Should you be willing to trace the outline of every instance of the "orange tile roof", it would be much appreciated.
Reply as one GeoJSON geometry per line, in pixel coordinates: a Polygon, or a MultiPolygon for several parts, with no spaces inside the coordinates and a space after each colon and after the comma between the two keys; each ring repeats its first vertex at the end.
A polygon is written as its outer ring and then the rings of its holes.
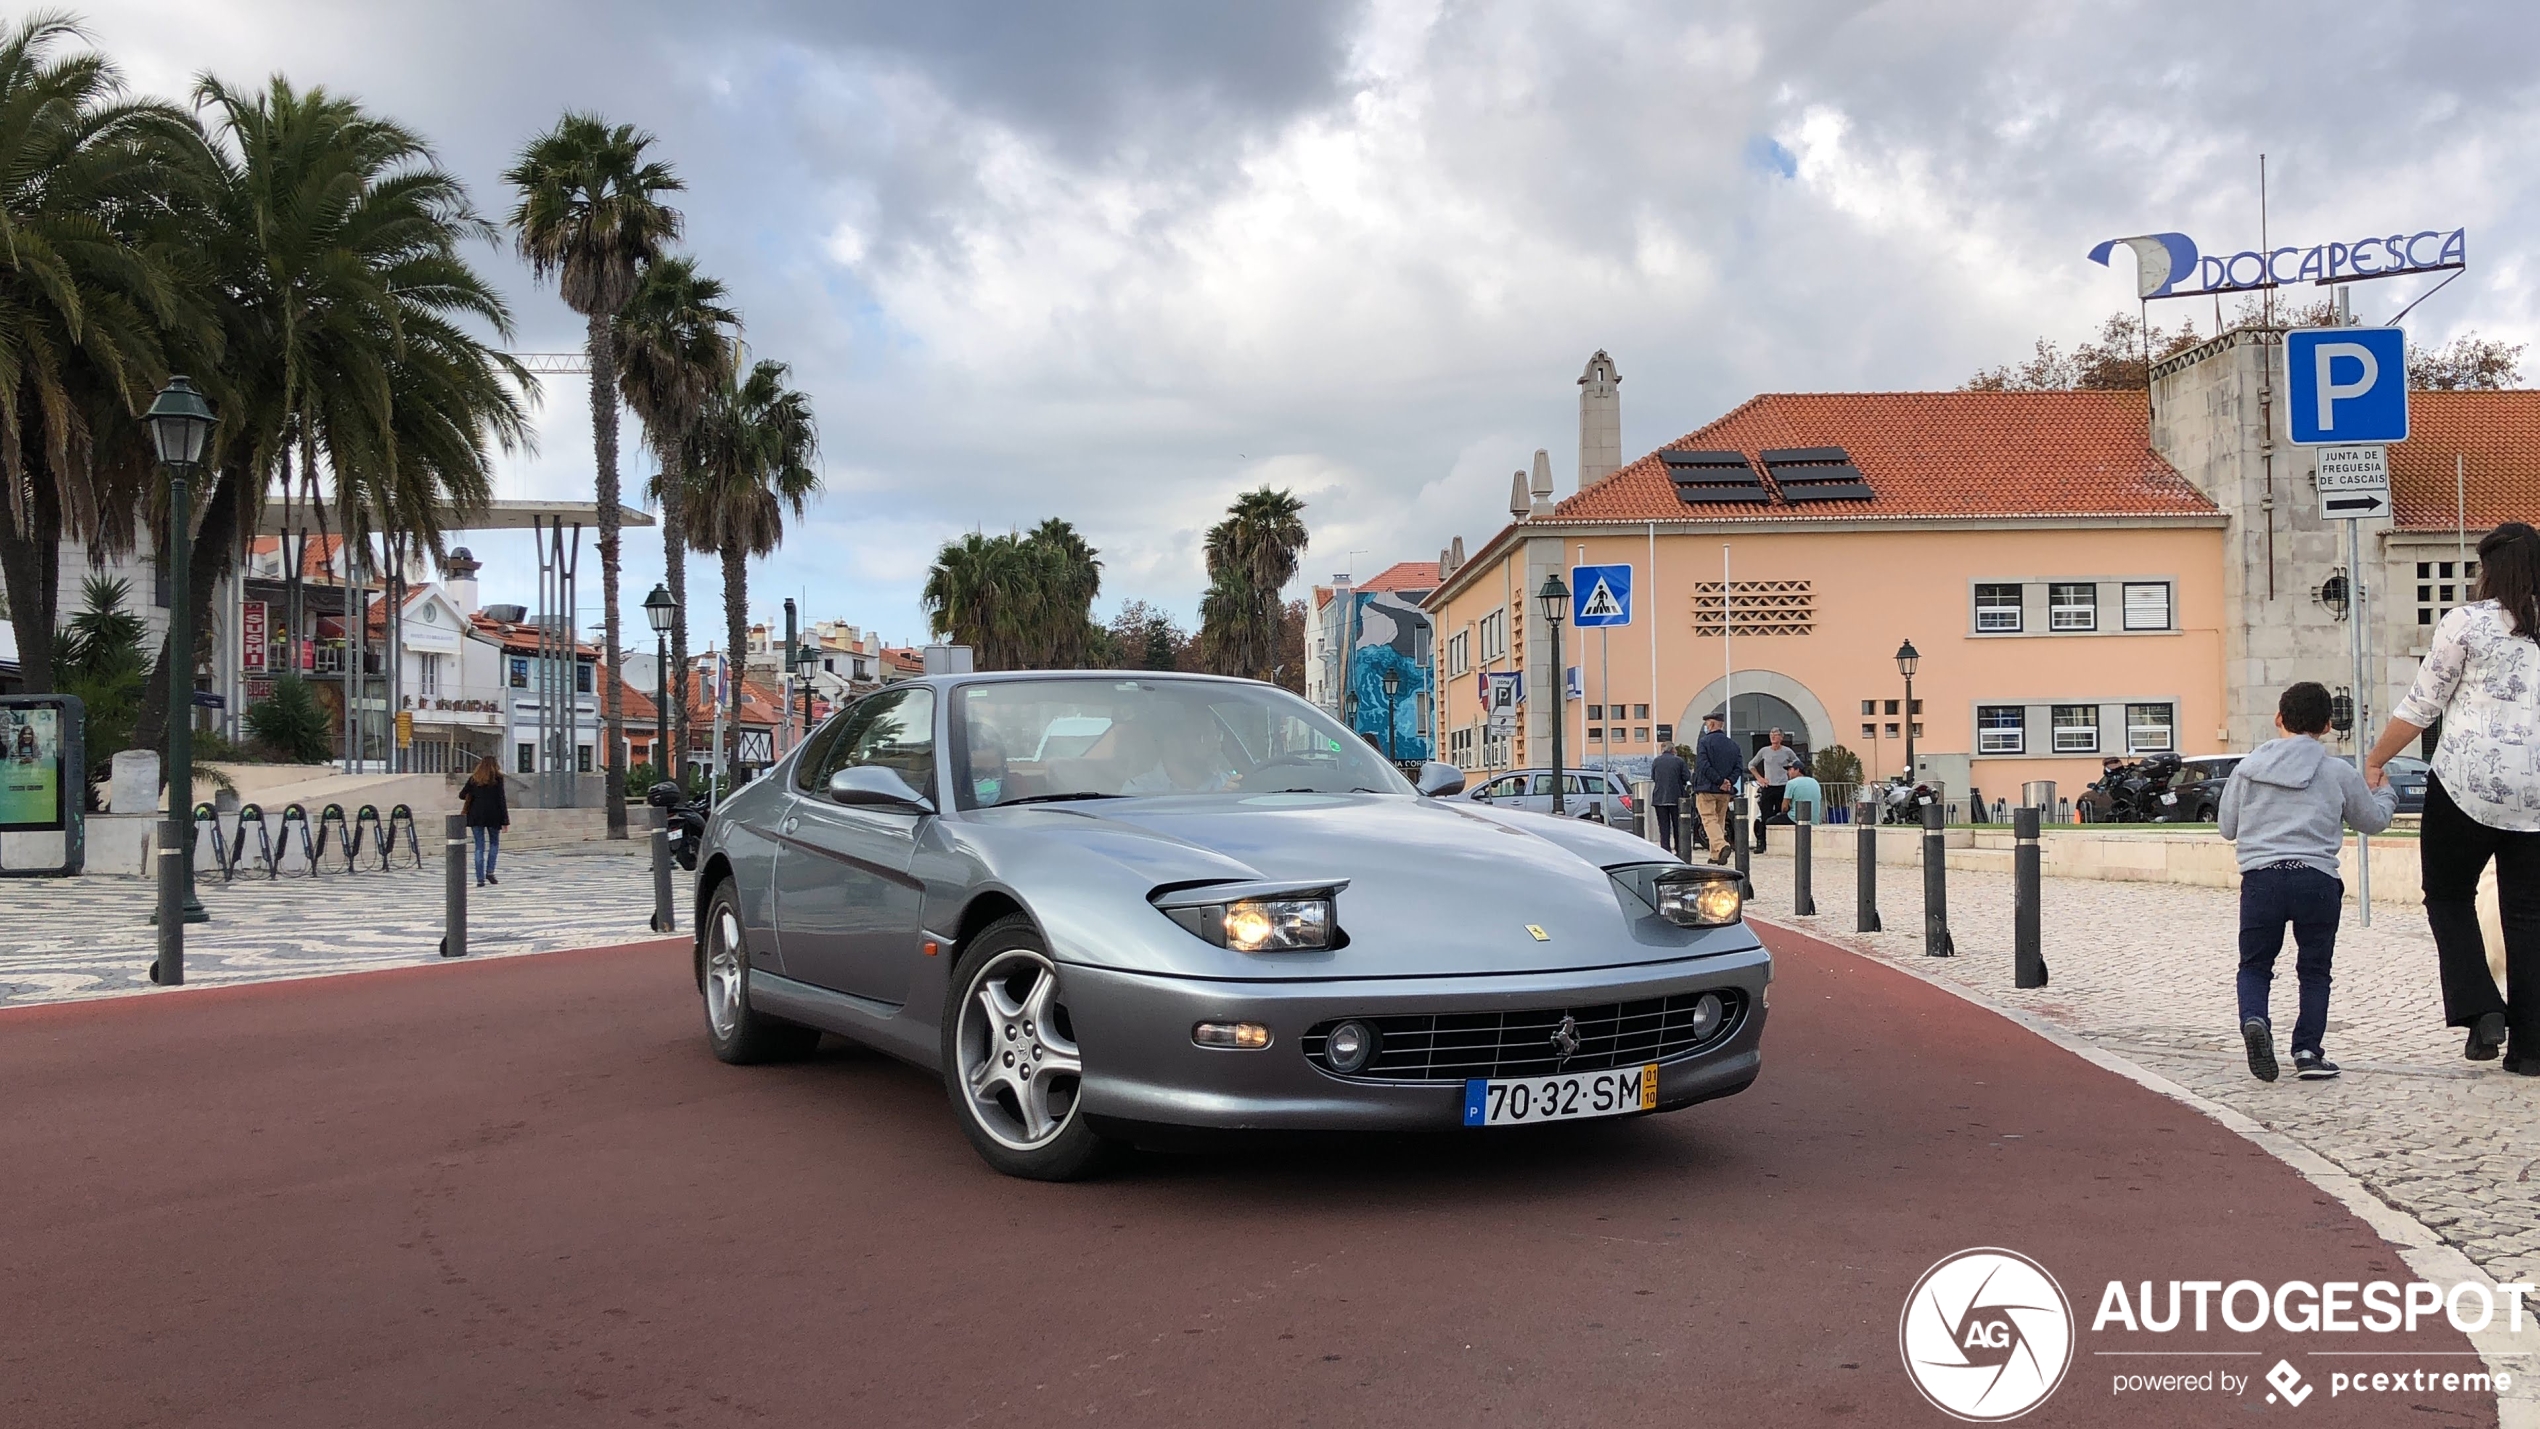
{"type": "MultiPolygon", "coordinates": [[[[1397,562],[1364,581],[1355,583],[1351,589],[1363,592],[1426,592],[1442,585],[1436,559],[1397,562]]],[[[1316,605],[1329,604],[1334,587],[1323,585],[1314,587],[1316,605]]]]}
{"type": "MultiPolygon", "coordinates": [[[[534,624],[511,624],[491,620],[480,613],[470,616],[471,625],[477,634],[497,644],[507,651],[515,653],[525,652],[535,654],[540,649],[540,629],[534,624]]],[[[575,653],[596,656],[602,653],[596,645],[576,640],[575,653]]]]}
{"type": "Polygon", "coordinates": [[[2455,455],[2465,456],[2466,526],[2476,531],[2510,520],[2540,520],[2540,390],[2509,391],[2417,391],[2409,394],[2410,440],[2388,448],[2395,524],[2401,528],[2451,530],[2456,522],[2455,455]]]}
{"type": "Polygon", "coordinates": [[[1662,459],[1652,452],[1556,505],[1554,521],[1850,521],[1904,518],[2214,516],[2218,509],[2150,447],[2144,394],[2137,392],[2078,391],[1761,394],[1663,450],[1736,449],[1753,461],[1764,448],[1843,447],[1876,494],[1875,500],[1692,506],[1679,500],[1662,459]]]}

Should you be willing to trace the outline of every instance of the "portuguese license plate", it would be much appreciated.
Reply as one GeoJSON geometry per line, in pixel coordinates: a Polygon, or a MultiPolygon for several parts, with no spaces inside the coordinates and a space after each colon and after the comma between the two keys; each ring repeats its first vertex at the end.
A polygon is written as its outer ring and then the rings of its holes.
{"type": "Polygon", "coordinates": [[[1655,1063],[1641,1066],[1519,1080],[1468,1079],[1462,1124],[1471,1127],[1506,1126],[1609,1116],[1656,1109],[1658,1068],[1655,1063]]]}

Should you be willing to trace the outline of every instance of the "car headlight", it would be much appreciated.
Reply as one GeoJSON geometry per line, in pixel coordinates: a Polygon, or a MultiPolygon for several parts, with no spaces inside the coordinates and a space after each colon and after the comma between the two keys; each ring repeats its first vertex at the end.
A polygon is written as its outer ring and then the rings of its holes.
{"type": "Polygon", "coordinates": [[[1742,915],[1742,889],[1735,875],[1719,876],[1695,872],[1663,877],[1656,883],[1656,905],[1662,917],[1682,927],[1721,927],[1737,923],[1742,915]]]}
{"type": "Polygon", "coordinates": [[[1219,946],[1250,953],[1321,950],[1331,946],[1335,924],[1333,899],[1326,897],[1243,898],[1225,903],[1164,908],[1166,915],[1197,936],[1219,946]]]}

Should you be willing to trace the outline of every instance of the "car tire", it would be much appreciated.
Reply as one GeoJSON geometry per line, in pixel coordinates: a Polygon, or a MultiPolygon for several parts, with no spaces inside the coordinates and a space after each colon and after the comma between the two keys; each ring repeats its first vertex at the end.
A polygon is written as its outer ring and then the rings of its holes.
{"type": "Polygon", "coordinates": [[[962,1129],[981,1158],[1006,1176],[1045,1181],[1069,1181],[1097,1173],[1117,1148],[1093,1129],[1081,1108],[1082,1060],[1066,1010],[1058,967],[1034,923],[1018,914],[995,921],[970,939],[955,966],[942,1023],[942,1065],[946,1091],[962,1129]]]}
{"type": "Polygon", "coordinates": [[[701,953],[698,977],[710,1046],[719,1061],[741,1065],[797,1060],[813,1052],[821,1035],[818,1030],[755,1012],[748,995],[748,962],[736,890],[729,878],[716,886],[699,933],[701,953]]]}

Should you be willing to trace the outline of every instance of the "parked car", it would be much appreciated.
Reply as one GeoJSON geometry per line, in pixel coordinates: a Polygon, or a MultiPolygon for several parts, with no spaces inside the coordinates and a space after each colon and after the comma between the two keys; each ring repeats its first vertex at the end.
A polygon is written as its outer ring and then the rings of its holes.
{"type": "MultiPolygon", "coordinates": [[[[1588,814],[1591,809],[1611,827],[1638,832],[1638,811],[1622,775],[1600,770],[1564,770],[1562,775],[1565,812],[1573,818],[1588,814]]],[[[1552,813],[1552,775],[1549,769],[1525,769],[1498,775],[1456,797],[1460,800],[1540,813],[1552,813]]]]}
{"type": "MultiPolygon", "coordinates": [[[[2231,774],[2245,754],[2188,757],[2169,788],[2180,797],[2174,817],[2183,822],[2214,822],[2218,817],[2220,798],[2231,774]]],[[[2398,791],[2398,813],[2412,815],[2421,814],[2431,765],[2413,756],[2395,756],[2385,767],[2391,782],[2398,791]]],[[[2339,756],[2352,766],[2357,762],[2354,755],[2339,756]]]]}
{"type": "Polygon", "coordinates": [[[801,1057],[828,1031],[871,1046],[940,1077],[961,1130],[989,1164],[1010,1175],[1058,1180],[1089,1174],[1112,1148],[1186,1129],[1442,1130],[1669,1111],[1742,1090],[1757,1077],[1771,957],[1745,924],[1734,871],[1685,864],[1647,842],[1592,823],[1450,798],[1464,783],[1452,765],[1425,764],[1415,785],[1327,713],[1261,682],[1131,671],[925,676],[862,697],[711,813],[698,870],[695,969],[711,1051],[732,1064],[801,1057]]]}
{"type": "MultiPolygon", "coordinates": [[[[2402,755],[2392,757],[2384,767],[2391,786],[2398,792],[2397,813],[2405,815],[2422,815],[2431,765],[2422,759],[2402,755]]],[[[2356,756],[2342,756],[2351,765],[2357,764],[2356,756]]]]}

